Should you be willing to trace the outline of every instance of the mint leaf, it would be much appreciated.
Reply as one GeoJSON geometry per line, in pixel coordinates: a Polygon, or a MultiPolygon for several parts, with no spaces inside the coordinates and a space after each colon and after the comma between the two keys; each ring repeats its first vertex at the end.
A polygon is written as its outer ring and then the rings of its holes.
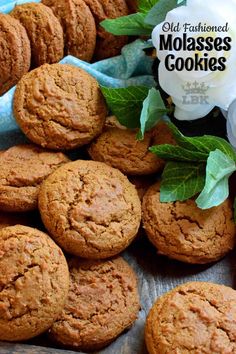
{"type": "Polygon", "coordinates": [[[151,88],[148,93],[148,97],[144,100],[140,120],[140,125],[141,127],[140,132],[138,135],[139,140],[143,140],[145,132],[153,128],[163,116],[164,114],[168,112],[168,111],[162,99],[159,91],[154,88],[151,88]]]}
{"type": "Polygon", "coordinates": [[[152,32],[153,28],[154,27],[144,22],[146,15],[145,13],[138,13],[140,12],[126,16],[121,17],[114,19],[107,19],[101,22],[100,23],[100,24],[106,31],[115,35],[133,35],[137,36],[141,35],[150,36],[152,32]]]}
{"type": "Polygon", "coordinates": [[[188,163],[180,162],[168,162],[165,168],[162,176],[162,180],[160,192],[160,201],[165,202],[184,201],[194,196],[203,189],[205,180],[205,164],[188,163]]]}
{"type": "Polygon", "coordinates": [[[205,186],[201,193],[196,201],[197,205],[202,209],[207,209],[216,206],[220,205],[228,197],[229,193],[229,187],[228,180],[231,175],[236,169],[236,165],[235,161],[221,151],[217,149],[210,153],[207,161],[205,186]]]}
{"type": "MultiPolygon", "coordinates": [[[[139,0],[138,3],[138,8],[139,12],[146,13],[148,13],[152,8],[159,0],[139,0]]],[[[182,1],[184,0],[180,0],[182,1]]]]}
{"type": "Polygon", "coordinates": [[[218,149],[235,161],[236,161],[236,154],[234,150],[230,144],[225,140],[221,138],[214,136],[207,135],[199,137],[185,137],[177,128],[173,123],[167,122],[169,123],[167,123],[171,130],[175,138],[177,143],[182,147],[188,150],[199,152],[205,154],[205,159],[206,161],[208,157],[210,152],[215,150],[218,149]]]}
{"type": "Polygon", "coordinates": [[[145,19],[145,23],[150,25],[155,26],[159,24],[165,20],[167,13],[177,7],[177,0],[159,0],[153,7],[149,12],[145,19]]]}
{"type": "Polygon", "coordinates": [[[157,155],[159,157],[166,160],[177,161],[194,162],[192,161],[201,162],[205,162],[206,158],[205,154],[197,151],[191,151],[179,146],[170,145],[168,144],[163,144],[165,145],[160,145],[152,146],[149,150],[153,153],[157,155]]]}
{"type": "Polygon", "coordinates": [[[140,116],[142,108],[143,102],[147,96],[150,88],[143,86],[133,86],[126,88],[109,88],[101,86],[101,89],[109,108],[116,117],[121,124],[131,129],[136,128],[140,126],[140,116]]]}

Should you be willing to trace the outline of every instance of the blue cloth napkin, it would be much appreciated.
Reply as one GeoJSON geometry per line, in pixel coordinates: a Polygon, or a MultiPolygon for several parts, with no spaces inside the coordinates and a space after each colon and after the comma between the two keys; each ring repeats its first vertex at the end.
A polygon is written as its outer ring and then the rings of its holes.
{"type": "MultiPolygon", "coordinates": [[[[145,48],[150,47],[150,43],[140,39],[138,39],[124,47],[120,56],[104,60],[91,64],[81,60],[72,56],[68,56],[62,59],[59,63],[74,65],[83,69],[96,78],[101,85],[114,88],[142,85],[146,86],[150,88],[156,85],[152,73],[152,69],[153,59],[145,55],[144,50],[145,48]]],[[[14,118],[12,107],[15,86],[12,89],[0,97],[0,140],[2,140],[1,133],[5,133],[20,130],[14,118]]],[[[22,0],[12,1],[0,0],[0,12],[8,13],[13,9],[15,5],[33,1],[22,0]]],[[[35,2],[40,2],[39,0],[35,2]]]]}

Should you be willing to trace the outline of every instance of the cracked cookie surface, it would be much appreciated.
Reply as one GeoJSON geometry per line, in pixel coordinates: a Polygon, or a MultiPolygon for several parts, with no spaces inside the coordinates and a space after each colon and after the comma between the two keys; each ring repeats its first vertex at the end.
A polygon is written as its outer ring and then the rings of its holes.
{"type": "Polygon", "coordinates": [[[53,323],[59,316],[64,306],[68,294],[69,284],[69,276],[68,267],[64,256],[60,248],[52,241],[48,235],[35,229],[24,226],[17,225],[0,230],[0,340],[9,341],[17,341],[29,339],[42,333],[51,327],[53,323]]]}
{"type": "Polygon", "coordinates": [[[59,61],[63,58],[64,48],[63,31],[59,21],[54,15],[50,8],[40,3],[25,3],[27,4],[17,5],[10,14],[13,17],[20,21],[26,30],[31,43],[31,63],[34,68],[47,63],[55,63],[59,61]]]}
{"type": "Polygon", "coordinates": [[[89,147],[88,152],[93,160],[104,162],[112,167],[117,168],[124,173],[128,175],[147,175],[155,173],[162,170],[165,164],[163,160],[159,158],[154,154],[149,151],[149,148],[154,145],[165,144],[174,144],[174,139],[168,126],[164,123],[159,123],[153,132],[147,132],[143,140],[138,142],[137,137],[137,132],[136,130],[113,128],[107,128],[89,147]]]}
{"type": "Polygon", "coordinates": [[[226,286],[210,283],[193,282],[184,284],[176,288],[159,298],[152,308],[147,319],[145,333],[145,338],[149,354],[177,353],[186,354],[194,354],[198,353],[211,354],[227,354],[236,352],[236,291],[226,286]]]}
{"type": "Polygon", "coordinates": [[[2,95],[17,83],[24,74],[27,73],[30,67],[31,54],[29,38],[28,37],[26,31],[19,21],[13,18],[9,15],[0,13],[0,79],[0,96],[2,95]]]}
{"type": "Polygon", "coordinates": [[[107,345],[126,329],[130,327],[136,319],[140,309],[136,275],[128,264],[120,257],[104,261],[94,261],[75,259],[69,260],[70,280],[70,286],[69,293],[65,307],[60,318],[55,322],[50,330],[50,337],[55,341],[65,346],[74,348],[78,350],[97,350],[107,345]]]}
{"type": "Polygon", "coordinates": [[[120,54],[121,50],[128,42],[128,37],[124,36],[115,36],[107,32],[100,26],[100,22],[106,19],[112,19],[128,15],[129,11],[125,0],[84,0],[84,1],[90,9],[94,17],[97,29],[97,35],[96,46],[93,61],[97,61],[112,57],[120,54]]]}
{"type": "Polygon", "coordinates": [[[92,58],[94,53],[96,42],[96,27],[94,19],[92,14],[89,8],[83,0],[43,0],[42,2],[46,5],[50,7],[59,20],[63,28],[64,32],[65,51],[66,55],[72,55],[81,59],[85,61],[90,61],[92,58]]]}
{"type": "Polygon", "coordinates": [[[67,150],[82,146],[88,143],[102,131],[107,113],[107,108],[99,86],[96,80],[91,76],[81,69],[70,65],[60,64],[46,64],[28,73],[22,78],[17,86],[14,98],[14,114],[17,121],[23,131],[30,140],[37,144],[50,149],[59,150],[67,150]]]}
{"type": "Polygon", "coordinates": [[[141,209],[139,197],[135,188],[121,172],[100,162],[78,160],[65,165],[60,168],[47,178],[40,188],[39,199],[39,207],[41,216],[45,226],[49,232],[58,244],[69,253],[86,258],[98,259],[110,257],[119,253],[128,247],[137,234],[140,225],[141,215],[141,209]]]}
{"type": "Polygon", "coordinates": [[[67,163],[69,160],[64,154],[47,151],[33,145],[18,145],[13,147],[12,147],[5,151],[1,151],[0,158],[0,163],[1,167],[0,172],[0,210],[11,212],[23,212],[33,210],[37,208],[39,186],[46,177],[61,165],[67,163]]]}
{"type": "Polygon", "coordinates": [[[228,252],[233,249],[235,242],[235,225],[233,219],[232,202],[228,199],[219,206],[207,210],[203,210],[197,207],[195,201],[191,199],[184,202],[160,203],[160,185],[158,182],[148,190],[143,199],[142,212],[143,210],[143,225],[150,240],[158,250],[159,253],[184,262],[200,264],[209,263],[220,259],[228,252]]]}

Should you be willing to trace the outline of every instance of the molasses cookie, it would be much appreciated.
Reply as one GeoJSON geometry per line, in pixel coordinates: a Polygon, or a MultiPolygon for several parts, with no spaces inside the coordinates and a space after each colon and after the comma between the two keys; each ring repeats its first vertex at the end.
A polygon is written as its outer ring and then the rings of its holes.
{"type": "Polygon", "coordinates": [[[11,11],[11,16],[19,20],[26,30],[31,44],[31,61],[32,67],[37,67],[46,63],[55,63],[63,58],[64,48],[63,31],[61,26],[58,20],[54,15],[51,9],[44,5],[40,3],[27,3],[20,5],[16,6],[12,12],[11,11]]]}
{"type": "Polygon", "coordinates": [[[97,36],[96,47],[94,56],[94,60],[96,61],[115,56],[120,54],[122,47],[127,44],[128,40],[127,36],[115,36],[107,32],[100,26],[100,22],[106,19],[112,19],[128,15],[129,11],[125,0],[109,0],[111,1],[103,0],[84,0],[89,7],[95,19],[96,24],[97,28],[97,36]]]}
{"type": "Polygon", "coordinates": [[[163,144],[174,144],[174,139],[168,127],[165,123],[160,123],[157,128],[145,134],[144,140],[140,141],[137,140],[137,131],[135,130],[112,128],[107,128],[105,132],[98,137],[97,140],[92,143],[88,151],[93,160],[104,162],[112,167],[117,168],[124,173],[130,175],[146,175],[155,173],[162,170],[164,167],[164,161],[149,151],[149,148],[154,145],[163,144]]]}
{"type": "Polygon", "coordinates": [[[96,42],[96,28],[95,21],[91,12],[89,8],[83,0],[43,0],[42,2],[46,5],[50,7],[53,11],[55,15],[59,20],[62,26],[64,31],[65,53],[68,55],[72,55],[81,59],[85,61],[90,61],[92,58],[94,53],[96,42]]]}
{"type": "Polygon", "coordinates": [[[145,334],[146,343],[149,354],[178,353],[196,353],[215,354],[219,353],[223,354],[236,352],[236,342],[235,338],[236,328],[236,291],[229,287],[224,286],[211,283],[199,282],[193,282],[179,286],[158,299],[152,308],[147,318],[145,334]]]}
{"type": "Polygon", "coordinates": [[[143,204],[142,208],[143,212],[143,225],[150,240],[158,250],[158,252],[171,258],[190,263],[202,264],[217,261],[233,248],[235,244],[235,225],[233,219],[233,213],[232,204],[229,199],[224,202],[220,206],[205,210],[198,208],[194,200],[191,199],[183,202],[163,203],[160,202],[160,185],[158,182],[148,190],[143,199],[143,204]]]}
{"type": "Polygon", "coordinates": [[[97,261],[73,259],[69,262],[70,276],[70,284],[69,295],[61,317],[55,322],[50,330],[50,337],[55,341],[64,346],[73,348],[77,350],[84,351],[98,350],[107,345],[112,341],[126,329],[130,327],[136,319],[140,308],[136,276],[130,266],[120,257],[104,261],[97,261]]]}
{"type": "Polygon", "coordinates": [[[23,26],[16,20],[9,15],[0,13],[0,69],[0,96],[2,95],[17,83],[20,78],[26,73],[27,73],[30,67],[30,60],[31,56],[30,49],[30,43],[26,32],[23,26]]]}
{"type": "Polygon", "coordinates": [[[60,153],[49,152],[32,145],[18,145],[3,151],[0,155],[0,211],[20,212],[33,210],[37,208],[37,203],[39,188],[40,185],[45,178],[56,169],[63,164],[67,163],[69,160],[64,154],[60,153]]]}
{"type": "Polygon", "coordinates": [[[17,225],[0,230],[0,248],[1,252],[0,263],[0,340],[7,341],[17,341],[26,340],[42,333],[50,328],[55,320],[59,317],[63,308],[68,295],[69,283],[69,274],[67,264],[64,255],[58,246],[51,240],[49,236],[35,229],[24,226],[17,225]]]}
{"type": "Polygon", "coordinates": [[[132,242],[138,231],[140,223],[141,215],[140,201],[135,188],[121,172],[106,165],[99,162],[78,160],[67,164],[60,168],[47,178],[40,189],[39,200],[39,207],[42,219],[46,228],[55,240],[63,249],[69,253],[86,258],[97,259],[107,258],[117,254],[124,250],[132,242]]]}
{"type": "Polygon", "coordinates": [[[102,131],[107,113],[107,108],[102,93],[96,80],[91,76],[81,69],[70,65],[56,64],[50,65],[46,64],[32,71],[23,77],[17,86],[14,98],[14,114],[17,121],[23,131],[30,140],[41,146],[56,150],[67,150],[82,146],[88,143],[102,131]]]}

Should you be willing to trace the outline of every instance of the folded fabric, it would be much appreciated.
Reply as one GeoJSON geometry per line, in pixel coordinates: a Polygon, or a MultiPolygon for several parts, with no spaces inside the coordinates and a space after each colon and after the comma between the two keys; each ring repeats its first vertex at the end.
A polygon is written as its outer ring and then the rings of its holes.
{"type": "MultiPolygon", "coordinates": [[[[99,84],[104,86],[116,88],[132,86],[138,86],[142,85],[150,88],[156,85],[152,73],[152,69],[153,59],[145,55],[144,49],[151,46],[149,42],[139,39],[124,47],[120,56],[111,58],[98,62],[90,64],[72,56],[68,56],[62,59],[60,63],[73,65],[82,68],[98,80],[99,84]]],[[[0,97],[0,133],[18,130],[19,128],[14,118],[12,106],[15,87],[0,97]]],[[[12,1],[0,0],[0,12],[9,13],[16,5],[33,1],[25,0],[12,1]]]]}

